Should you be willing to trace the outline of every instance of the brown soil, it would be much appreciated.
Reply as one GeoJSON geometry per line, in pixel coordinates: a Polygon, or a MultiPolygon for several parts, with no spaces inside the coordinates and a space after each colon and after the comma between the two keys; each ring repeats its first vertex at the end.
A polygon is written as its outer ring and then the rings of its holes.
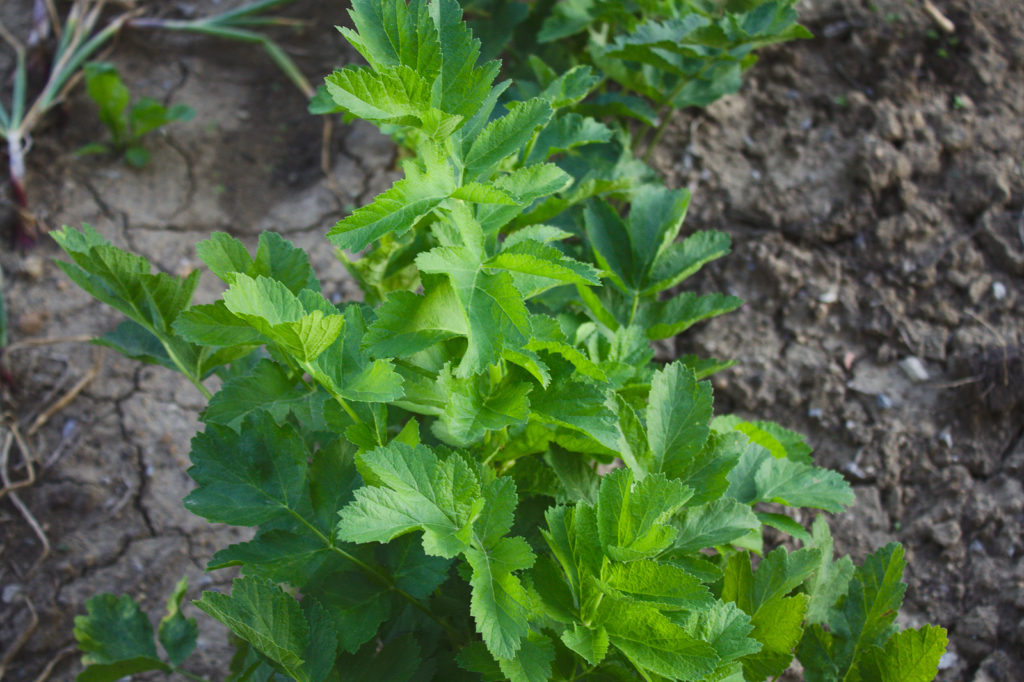
{"type": "MultiPolygon", "coordinates": [[[[904,624],[937,623],[950,629],[951,642],[940,680],[1015,680],[1024,659],[1024,489],[1024,5],[1007,0],[948,0],[935,3],[958,27],[954,35],[944,35],[918,7],[900,0],[813,0],[802,16],[818,38],[767,52],[741,90],[703,112],[682,114],[654,156],[670,184],[692,188],[689,228],[722,228],[734,237],[734,253],[697,277],[696,288],[731,292],[747,300],[745,308],[677,339],[674,351],[736,358],[741,364],[714,379],[718,410],[777,421],[807,434],[821,463],[841,470],[856,487],[858,504],[832,521],[839,549],[857,558],[891,539],[905,544],[910,565],[904,624]]],[[[111,54],[134,93],[190,104],[198,116],[151,141],[152,164],[139,173],[106,158],[74,159],[70,151],[102,134],[87,102],[76,96],[37,138],[29,162],[32,203],[49,226],[92,224],[116,243],[148,255],[162,270],[182,273],[198,266],[193,243],[218,229],[252,241],[262,229],[276,229],[309,250],[329,296],[352,297],[353,289],[322,235],[342,214],[389,186],[394,177],[394,148],[365,125],[335,128],[329,178],[320,173],[321,122],[306,115],[304,101],[257,48],[175,36],[128,34],[111,54]]],[[[186,381],[163,369],[140,365],[106,353],[98,377],[27,440],[37,462],[37,480],[16,493],[46,534],[52,550],[36,568],[43,546],[9,495],[0,501],[0,653],[32,630],[6,670],[11,680],[32,680],[58,655],[51,679],[74,679],[72,619],[95,592],[131,593],[154,615],[179,576],[190,576],[190,598],[229,577],[201,572],[210,553],[235,537],[234,530],[211,526],[183,511],[188,445],[203,399],[186,381]]],[[[50,261],[58,250],[48,241],[29,254],[0,252],[13,340],[103,333],[118,317],[72,286],[50,261]]],[[[95,351],[81,342],[18,349],[5,355],[4,409],[26,434],[33,420],[91,369],[95,351]]],[[[353,58],[330,26],[344,20],[340,7],[320,8],[309,0],[292,9],[315,20],[303,33],[284,37],[311,78],[353,58]]],[[[197,670],[222,671],[227,650],[220,629],[203,617],[197,670]]],[[[8,467],[13,480],[25,477],[20,448],[13,446],[8,467]]],[[[200,297],[210,301],[220,287],[205,274],[200,297]]],[[[0,14],[14,30],[17,10],[4,7],[0,14]]]]}

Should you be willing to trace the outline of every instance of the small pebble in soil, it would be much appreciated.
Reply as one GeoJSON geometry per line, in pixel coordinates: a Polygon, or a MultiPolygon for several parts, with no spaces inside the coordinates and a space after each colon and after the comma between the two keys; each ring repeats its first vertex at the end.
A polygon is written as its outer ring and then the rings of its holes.
{"type": "Polygon", "coordinates": [[[938,670],[946,670],[955,667],[959,661],[959,655],[954,651],[948,650],[941,655],[938,665],[938,670]]]}
{"type": "Polygon", "coordinates": [[[953,440],[951,434],[950,429],[947,427],[938,434],[937,439],[944,445],[948,448],[952,448],[953,444],[953,440]]]}
{"type": "Polygon", "coordinates": [[[823,415],[823,410],[820,408],[810,408],[807,413],[808,417],[816,419],[820,419],[823,415]]]}
{"type": "Polygon", "coordinates": [[[983,555],[987,554],[986,548],[984,546],[979,540],[973,540],[969,545],[969,549],[971,552],[983,555]]]}
{"type": "Polygon", "coordinates": [[[4,587],[2,591],[2,601],[8,604],[12,603],[22,591],[22,586],[17,583],[13,583],[4,587]]]}
{"type": "Polygon", "coordinates": [[[1000,301],[1006,298],[1007,292],[1006,286],[1002,283],[997,281],[992,283],[992,292],[993,296],[996,300],[1000,301]]]}
{"type": "Polygon", "coordinates": [[[920,359],[915,356],[908,356],[899,362],[899,366],[910,380],[916,383],[927,381],[930,377],[929,373],[920,359]]]}
{"type": "Polygon", "coordinates": [[[876,398],[876,403],[879,408],[884,409],[890,409],[894,406],[894,402],[890,397],[883,393],[879,393],[876,398]]]}

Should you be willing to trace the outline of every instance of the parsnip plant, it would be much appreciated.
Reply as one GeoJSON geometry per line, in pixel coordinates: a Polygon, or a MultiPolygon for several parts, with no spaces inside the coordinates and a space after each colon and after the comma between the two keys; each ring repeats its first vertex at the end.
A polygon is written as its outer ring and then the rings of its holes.
{"type": "MultiPolygon", "coordinates": [[[[854,497],[843,477],[815,466],[801,437],[771,423],[713,415],[711,386],[701,378],[726,363],[694,357],[655,367],[649,343],[739,305],[731,296],[673,292],[689,276],[730,248],[725,235],[705,231],[678,241],[689,195],[652,184],[643,166],[620,154],[595,173],[618,167],[617,190],[600,199],[569,171],[578,148],[609,143],[612,131],[598,120],[564,112],[598,84],[587,66],[556,75],[535,97],[498,102],[511,83],[497,82],[498,62],[484,62],[454,0],[356,0],[345,36],[369,63],[328,76],[327,89],[336,107],[401,137],[413,153],[396,185],[337,224],[327,236],[337,247],[367,255],[349,258],[368,300],[337,307],[325,299],[305,254],[277,235],[263,234],[255,255],[225,233],[198,244],[199,256],[228,287],[215,304],[190,305],[198,275],[182,279],[151,273],[147,261],[114,248],[90,227],[54,235],[73,260],[62,267],[74,281],[130,318],[99,342],[139,359],[182,371],[207,396],[206,377],[216,373],[223,381],[201,416],[206,428],[191,441],[193,490],[184,505],[212,522],[254,527],[253,539],[217,551],[208,568],[241,567],[230,594],[207,592],[194,604],[229,627],[239,642],[230,680],[761,680],[778,676],[799,656],[808,680],[929,680],[934,674],[946,633],[932,626],[898,632],[894,622],[902,596],[903,549],[889,544],[855,568],[847,557],[835,561],[827,524],[820,515],[809,531],[779,508],[841,511],[854,497]],[[764,548],[765,524],[792,536],[801,549],[764,548]],[[623,463],[602,477],[597,466],[623,463]]],[[[192,631],[174,607],[163,659],[157,654],[151,626],[131,600],[96,597],[77,624],[88,680],[107,680],[145,669],[179,671],[192,631]]]]}

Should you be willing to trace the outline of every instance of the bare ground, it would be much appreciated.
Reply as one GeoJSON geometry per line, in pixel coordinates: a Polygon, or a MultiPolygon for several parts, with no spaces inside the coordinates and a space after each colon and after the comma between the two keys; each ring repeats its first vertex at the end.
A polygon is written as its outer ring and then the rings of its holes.
{"type": "MultiPolygon", "coordinates": [[[[700,275],[696,288],[740,294],[748,305],[676,340],[674,350],[735,358],[741,364],[715,379],[718,410],[774,420],[808,434],[821,463],[842,470],[856,488],[858,505],[832,521],[839,549],[858,558],[889,539],[904,542],[909,558],[906,623],[934,622],[951,629],[951,644],[940,680],[1013,680],[1024,661],[1024,533],[1022,412],[1024,392],[1024,9],[1016,2],[957,0],[936,3],[958,28],[944,35],[917,6],[895,1],[818,0],[806,3],[804,17],[817,38],[766,53],[739,94],[679,119],[654,157],[670,184],[693,190],[688,227],[724,229],[734,237],[734,253],[700,275]]],[[[104,354],[99,372],[74,399],[29,435],[32,423],[93,368],[97,352],[80,342],[14,349],[2,359],[11,381],[4,386],[4,410],[17,423],[36,462],[36,481],[15,492],[51,545],[42,562],[43,544],[9,494],[0,501],[0,651],[17,651],[6,669],[11,680],[33,680],[55,659],[51,679],[73,679],[72,620],[90,595],[102,591],[132,594],[155,614],[180,575],[191,578],[190,597],[231,577],[202,572],[205,561],[236,532],[207,524],[183,511],[188,447],[202,399],[188,383],[167,371],[104,354]]],[[[70,151],[102,134],[87,103],[76,97],[38,138],[29,166],[34,205],[49,225],[90,223],[115,242],[147,255],[164,271],[182,273],[198,266],[193,244],[218,229],[251,241],[265,228],[279,231],[309,250],[329,296],[345,300],[356,293],[322,236],[337,219],[392,183],[395,149],[366,126],[334,129],[329,176],[320,171],[321,122],[306,115],[303,100],[256,48],[150,35],[127,35],[112,54],[133,91],[191,105],[198,115],[152,142],[153,164],[139,173],[107,159],[74,159],[70,151]]],[[[13,341],[104,333],[118,317],[77,290],[50,261],[57,249],[46,242],[29,254],[0,252],[13,341]]],[[[316,20],[305,32],[285,39],[311,78],[352,59],[330,26],[343,20],[342,11],[305,2],[294,9],[316,20]]],[[[227,654],[221,631],[201,616],[200,671],[221,671],[227,654]]],[[[25,478],[21,447],[11,444],[8,469],[13,481],[25,478]]],[[[206,274],[199,295],[210,301],[219,286],[206,274]]]]}

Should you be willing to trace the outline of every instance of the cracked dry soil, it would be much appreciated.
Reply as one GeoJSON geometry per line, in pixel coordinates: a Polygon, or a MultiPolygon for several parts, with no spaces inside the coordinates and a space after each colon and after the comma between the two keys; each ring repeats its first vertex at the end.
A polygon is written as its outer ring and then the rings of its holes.
{"type": "MultiPolygon", "coordinates": [[[[915,5],[896,0],[817,0],[804,3],[802,16],[817,38],[766,52],[739,92],[704,111],[682,113],[654,157],[670,185],[692,188],[689,229],[719,228],[733,235],[734,253],[695,277],[694,288],[739,294],[748,304],[659,348],[663,360],[688,351],[738,359],[739,365],[714,378],[718,411],[772,419],[807,434],[820,463],[842,470],[857,490],[857,505],[832,520],[838,548],[857,559],[890,539],[905,543],[909,563],[904,625],[934,622],[950,629],[951,642],[939,680],[1017,680],[1024,652],[1024,441],[1024,6],[999,0],[948,0],[936,3],[958,29],[943,35],[915,5]]],[[[341,301],[357,294],[322,236],[351,207],[367,202],[396,178],[393,146],[366,125],[334,128],[328,176],[320,170],[321,123],[306,114],[303,100],[257,50],[192,38],[126,34],[112,55],[133,92],[191,105],[198,115],[151,142],[152,165],[138,173],[107,159],[74,159],[70,151],[102,134],[80,93],[38,138],[29,160],[32,201],[50,226],[92,224],[115,243],[145,254],[164,271],[184,273],[198,266],[193,244],[218,229],[252,242],[263,229],[276,229],[309,251],[328,296],[341,301]]],[[[53,661],[50,679],[71,680],[79,668],[72,648],[72,621],[90,595],[103,591],[132,594],[155,617],[178,577],[190,577],[190,598],[231,578],[201,570],[215,549],[240,537],[234,529],[210,526],[184,511],[188,446],[203,399],[186,381],[161,368],[142,366],[106,352],[99,374],[26,441],[36,460],[37,481],[16,493],[42,526],[52,550],[35,568],[43,546],[9,497],[0,501],[0,652],[19,650],[5,670],[8,680],[33,680],[53,661]]],[[[77,290],[50,261],[58,249],[46,240],[32,254],[0,253],[13,340],[103,333],[118,317],[77,290]]],[[[93,367],[96,350],[80,342],[16,349],[3,360],[14,382],[4,388],[4,410],[27,431],[33,420],[93,367]]],[[[343,20],[343,9],[306,1],[293,8],[314,23],[286,41],[311,79],[354,59],[330,26],[343,20]]],[[[221,629],[193,609],[202,629],[195,670],[219,679],[229,652],[221,629]]],[[[220,287],[204,273],[198,299],[209,302],[220,287]]],[[[9,454],[12,479],[25,477],[16,445],[9,454]]]]}

